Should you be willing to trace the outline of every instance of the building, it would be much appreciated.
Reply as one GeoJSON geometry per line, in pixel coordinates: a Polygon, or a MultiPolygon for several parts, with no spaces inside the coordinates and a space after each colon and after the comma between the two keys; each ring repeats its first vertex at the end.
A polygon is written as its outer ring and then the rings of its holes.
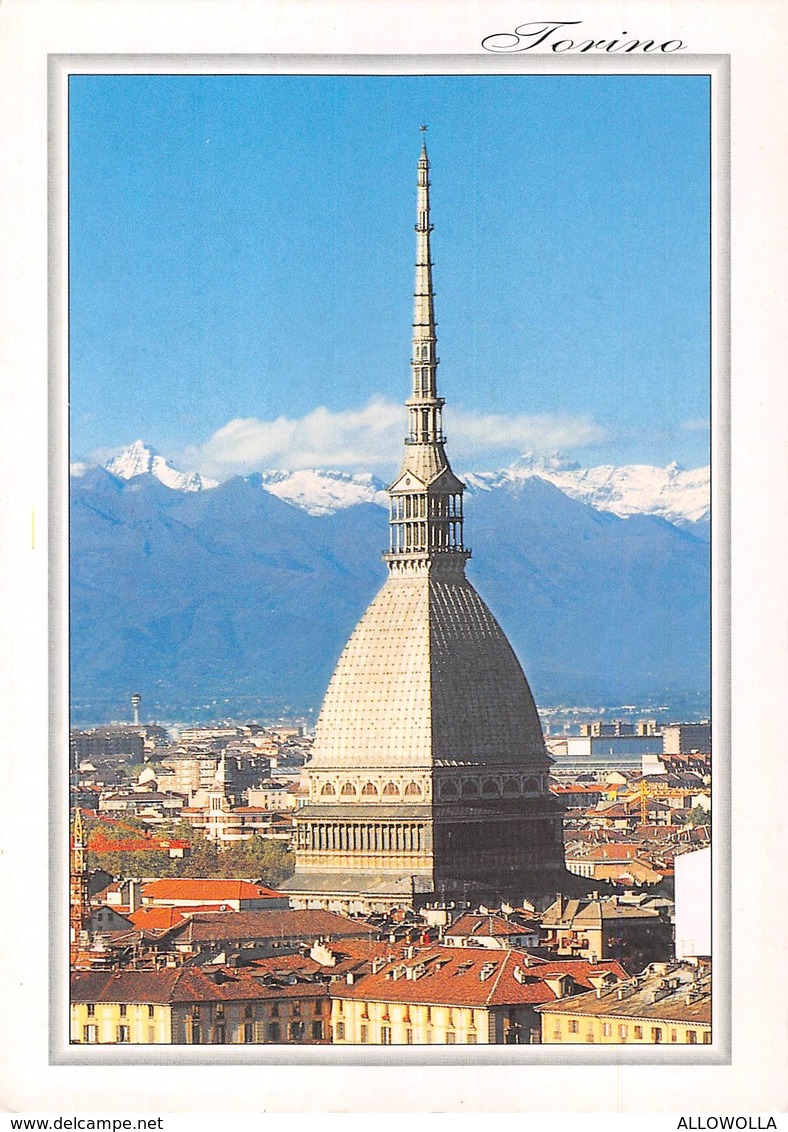
{"type": "Polygon", "coordinates": [[[121,724],[98,727],[89,731],[72,730],[70,734],[70,754],[72,767],[76,767],[82,760],[88,759],[92,760],[115,756],[120,756],[142,762],[145,751],[145,729],[121,724]]]}
{"type": "Polygon", "coordinates": [[[288,898],[281,893],[264,886],[243,880],[214,878],[163,878],[142,884],[141,901],[143,906],[147,905],[186,908],[208,905],[224,905],[228,910],[241,911],[252,911],[289,909],[288,898]]]}
{"type": "Polygon", "coordinates": [[[537,1006],[542,1025],[541,1040],[543,1044],[598,1043],[609,1044],[709,1044],[711,1040],[711,975],[708,967],[685,964],[654,963],[648,970],[625,983],[601,988],[572,998],[537,1006]]]}
{"type": "Polygon", "coordinates": [[[618,959],[631,969],[638,970],[648,962],[668,958],[672,953],[672,934],[670,922],[656,907],[630,903],[615,896],[603,898],[594,893],[590,898],[567,899],[560,895],[542,915],[541,923],[544,933],[543,945],[558,956],[584,957],[594,961],[612,958],[618,959]]]}
{"type": "Polygon", "coordinates": [[[618,868],[628,869],[634,864],[646,865],[640,858],[643,851],[642,845],[626,843],[611,843],[587,847],[581,852],[566,855],[566,864],[569,871],[593,879],[612,879],[608,870],[612,865],[618,868]]]}
{"type": "Polygon", "coordinates": [[[537,921],[513,920],[502,915],[492,914],[466,913],[461,916],[446,930],[443,940],[446,946],[498,949],[530,949],[539,947],[541,940],[540,926],[537,921]]]}
{"type": "Polygon", "coordinates": [[[658,735],[639,735],[632,733],[621,732],[612,734],[590,734],[578,736],[569,736],[561,741],[566,744],[565,765],[612,766],[640,766],[644,755],[654,754],[659,755],[663,753],[663,737],[658,735]]]}
{"type": "Polygon", "coordinates": [[[484,948],[439,948],[401,948],[399,957],[374,959],[369,973],[358,975],[348,972],[345,984],[331,983],[333,1044],[409,1045],[414,1044],[525,1044],[539,1040],[540,1022],[535,1008],[540,1004],[560,1000],[585,988],[613,984],[628,977],[619,963],[590,964],[586,961],[547,963],[515,950],[494,951],[484,948]]]}
{"type": "Polygon", "coordinates": [[[236,953],[246,959],[267,955],[292,953],[319,940],[330,942],[348,939],[371,939],[378,934],[373,926],[320,909],[270,910],[246,912],[196,912],[186,921],[163,933],[154,943],[157,953],[169,953],[184,960],[200,956],[203,960],[221,953],[229,957],[236,953]]]}
{"type": "Polygon", "coordinates": [[[453,894],[493,900],[554,890],[563,876],[562,806],[548,791],[549,760],[534,701],[519,663],[502,630],[464,574],[469,554],[463,535],[463,484],[453,473],[445,452],[436,377],[438,364],[430,237],[429,162],[424,145],[418,162],[416,279],[412,362],[413,392],[407,403],[409,428],[401,470],[390,488],[390,546],[385,556],[389,577],[357,626],[338,662],[323,703],[308,770],[308,803],[297,811],[296,872],[285,886],[296,904],[351,910],[410,905],[453,894]]]}
{"type": "MultiPolygon", "coordinates": [[[[585,736],[603,737],[616,736],[633,736],[636,732],[635,724],[619,720],[614,720],[608,723],[601,720],[597,720],[587,723],[581,723],[580,728],[580,735],[585,736]]],[[[638,730],[638,734],[645,733],[638,730]]]]}
{"type": "Polygon", "coordinates": [[[671,755],[695,753],[709,753],[711,749],[711,726],[709,722],[700,723],[684,723],[665,726],[663,730],[663,752],[667,755],[671,755]]]}
{"type": "Polygon", "coordinates": [[[199,755],[190,755],[185,752],[177,752],[161,761],[161,766],[172,772],[172,791],[189,797],[201,789],[209,790],[213,785],[220,759],[209,751],[199,755]]]}
{"type": "Polygon", "coordinates": [[[257,806],[232,806],[227,800],[213,795],[209,808],[185,807],[181,813],[182,820],[198,833],[203,833],[208,840],[227,845],[248,841],[257,836],[290,844],[294,837],[295,828],[292,817],[257,806]]]}
{"type": "Polygon", "coordinates": [[[326,986],[322,981],[300,977],[288,970],[281,978],[272,972],[257,978],[250,972],[219,967],[210,971],[199,968],[160,970],[82,971],[71,974],[71,1042],[82,1044],[249,1044],[280,1043],[316,1044],[328,1041],[330,1005],[326,986]]]}
{"type": "Polygon", "coordinates": [[[675,957],[680,960],[692,957],[710,957],[712,953],[711,944],[712,914],[712,869],[711,848],[708,847],[678,855],[675,859],[675,957]]]}

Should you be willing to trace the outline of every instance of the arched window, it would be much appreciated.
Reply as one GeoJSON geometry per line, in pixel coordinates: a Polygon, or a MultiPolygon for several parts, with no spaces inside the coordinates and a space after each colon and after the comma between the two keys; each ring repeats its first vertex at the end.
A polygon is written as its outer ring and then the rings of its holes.
{"type": "Polygon", "coordinates": [[[321,795],[335,795],[335,791],[333,786],[330,782],[326,782],[320,791],[321,795]]]}
{"type": "Polygon", "coordinates": [[[388,782],[383,790],[383,796],[399,796],[399,791],[397,786],[392,782],[388,782]]]}
{"type": "Polygon", "coordinates": [[[406,787],[404,792],[406,796],[421,796],[422,792],[418,784],[414,782],[410,782],[406,787]]]}
{"type": "Polygon", "coordinates": [[[442,797],[457,797],[458,793],[457,785],[451,781],[446,781],[441,784],[440,793],[442,797]]]}
{"type": "Polygon", "coordinates": [[[533,778],[530,778],[525,781],[524,788],[525,792],[530,793],[535,793],[539,791],[539,784],[537,780],[533,778]]]}
{"type": "Polygon", "coordinates": [[[356,796],[356,789],[351,783],[347,782],[342,786],[341,793],[342,796],[356,796]]]}
{"type": "Polygon", "coordinates": [[[518,794],[518,785],[516,780],[509,778],[504,781],[503,788],[503,793],[509,795],[518,794]]]}
{"type": "Polygon", "coordinates": [[[485,796],[497,796],[499,792],[498,783],[493,779],[489,778],[484,780],[482,791],[485,796]]]}
{"type": "Polygon", "coordinates": [[[369,782],[364,785],[362,792],[362,796],[367,796],[365,797],[373,796],[377,797],[378,793],[377,789],[373,783],[369,782]]]}
{"type": "Polygon", "coordinates": [[[478,786],[476,782],[472,780],[468,780],[463,784],[461,792],[463,797],[476,797],[479,793],[478,786]]]}

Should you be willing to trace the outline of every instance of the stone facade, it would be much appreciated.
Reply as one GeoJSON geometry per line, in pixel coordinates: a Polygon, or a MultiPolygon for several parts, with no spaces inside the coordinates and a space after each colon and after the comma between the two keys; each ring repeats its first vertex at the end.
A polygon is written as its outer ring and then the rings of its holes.
{"type": "Polygon", "coordinates": [[[407,403],[409,428],[401,470],[390,488],[390,545],[385,555],[389,577],[354,631],[336,667],[323,704],[308,772],[309,800],[297,813],[296,874],[286,887],[295,903],[350,911],[416,903],[436,896],[513,895],[549,890],[563,867],[561,806],[548,792],[548,758],[534,701],[519,662],[495,618],[464,574],[470,552],[464,545],[463,484],[454,476],[445,453],[436,377],[437,359],[430,241],[429,166],[425,147],[418,164],[416,274],[412,366],[413,392],[407,403]]]}

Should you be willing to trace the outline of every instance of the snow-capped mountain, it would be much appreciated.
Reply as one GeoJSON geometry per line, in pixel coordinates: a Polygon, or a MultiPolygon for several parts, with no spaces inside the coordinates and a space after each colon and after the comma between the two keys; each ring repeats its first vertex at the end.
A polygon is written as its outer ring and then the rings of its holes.
{"type": "MultiPolygon", "coordinates": [[[[226,713],[302,711],[319,704],[341,648],[386,575],[379,555],[388,542],[386,510],[368,503],[314,515],[261,489],[261,476],[235,477],[208,491],[167,490],[151,472],[126,478],[94,466],[71,479],[71,680],[75,707],[86,719],[110,717],[128,703],[129,689],[139,689],[148,703],[168,704],[174,714],[186,717],[212,703],[226,713]]],[[[480,490],[468,505],[468,529],[473,552],[468,574],[501,622],[530,679],[538,702],[643,703],[677,689],[702,691],[708,682],[709,546],[702,538],[652,515],[617,516],[571,498],[543,478],[531,474],[508,490],[480,490]]]]}
{"type": "Polygon", "coordinates": [[[261,473],[261,485],[268,492],[287,502],[299,507],[312,515],[325,515],[361,503],[372,503],[387,507],[387,498],[384,483],[369,473],[351,474],[337,471],[305,469],[291,472],[279,471],[265,471],[261,473]]]}
{"type": "MultiPolygon", "coordinates": [[[[507,468],[493,472],[463,472],[462,477],[471,493],[519,491],[525,482],[535,476],[552,484],[569,497],[601,511],[624,517],[641,514],[656,516],[681,527],[707,525],[710,511],[710,467],[686,470],[674,462],[663,468],[647,465],[583,467],[558,455],[543,458],[528,454],[507,468]]],[[[249,478],[269,493],[313,516],[328,515],[364,503],[387,507],[385,484],[370,473],[351,473],[334,470],[307,469],[292,471],[266,469],[249,478]]],[[[125,480],[149,474],[172,490],[193,492],[217,488],[217,482],[197,472],[182,472],[139,439],[103,466],[114,475],[125,480]]],[[[72,478],[84,476],[92,465],[77,462],[71,466],[72,478]]]]}
{"type": "Polygon", "coordinates": [[[516,488],[529,478],[537,476],[551,483],[569,497],[585,503],[600,511],[609,511],[621,517],[638,514],[655,515],[677,525],[708,522],[710,507],[710,467],[686,470],[674,462],[663,468],[646,465],[582,467],[559,456],[545,458],[524,456],[508,468],[498,472],[466,473],[462,477],[471,491],[493,491],[503,488],[516,488]]]}
{"type": "MultiPolygon", "coordinates": [[[[203,476],[198,472],[180,472],[153,449],[149,447],[141,440],[137,440],[117,456],[104,465],[108,471],[122,479],[128,480],[141,475],[149,474],[171,489],[181,491],[200,491],[217,487],[219,482],[203,476]]],[[[72,465],[72,475],[76,473],[72,465]]],[[[84,464],[76,467],[85,468],[84,464]]]]}

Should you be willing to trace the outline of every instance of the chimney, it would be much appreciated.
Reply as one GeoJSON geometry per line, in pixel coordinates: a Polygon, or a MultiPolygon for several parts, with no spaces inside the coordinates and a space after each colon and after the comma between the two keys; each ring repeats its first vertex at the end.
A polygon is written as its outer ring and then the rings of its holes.
{"type": "Polygon", "coordinates": [[[141,897],[141,881],[133,879],[128,881],[128,898],[129,912],[134,914],[140,907],[142,902],[141,897]]]}

